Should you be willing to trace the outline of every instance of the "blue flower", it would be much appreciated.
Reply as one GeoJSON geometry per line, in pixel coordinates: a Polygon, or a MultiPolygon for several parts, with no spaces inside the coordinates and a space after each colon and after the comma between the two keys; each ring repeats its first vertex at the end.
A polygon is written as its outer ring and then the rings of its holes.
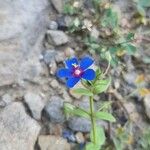
{"type": "Polygon", "coordinates": [[[74,85],[78,83],[79,80],[83,79],[88,80],[92,80],[94,79],[96,75],[95,76],[95,71],[92,69],[88,69],[93,63],[94,61],[89,57],[85,57],[81,59],[80,64],[78,61],[76,57],[74,57],[65,61],[66,67],[67,68],[63,68],[59,70],[58,69],[57,75],[58,77],[63,78],[67,78],[67,82],[66,83],[67,87],[71,88],[75,86],[74,85]]]}

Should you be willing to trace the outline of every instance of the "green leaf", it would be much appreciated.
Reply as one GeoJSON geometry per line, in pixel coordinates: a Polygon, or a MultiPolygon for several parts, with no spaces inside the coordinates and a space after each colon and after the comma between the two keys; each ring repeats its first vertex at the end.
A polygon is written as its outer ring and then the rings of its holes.
{"type": "Polygon", "coordinates": [[[127,37],[126,38],[127,41],[133,40],[134,38],[134,33],[128,33],[127,37]]]}
{"type": "Polygon", "coordinates": [[[118,17],[117,12],[116,12],[111,8],[110,8],[106,10],[104,16],[103,15],[102,22],[101,23],[103,27],[106,27],[114,29],[118,26],[118,17]]]}
{"type": "Polygon", "coordinates": [[[127,50],[128,54],[133,55],[134,55],[136,51],[136,47],[134,45],[130,44],[125,44],[127,45],[124,45],[125,50],[127,50]]]}
{"type": "Polygon", "coordinates": [[[97,94],[101,93],[105,91],[106,91],[110,84],[111,80],[111,78],[103,80],[99,80],[95,83],[94,88],[94,93],[97,94]]]}
{"type": "Polygon", "coordinates": [[[77,88],[79,89],[74,89],[73,92],[77,94],[88,96],[93,96],[93,94],[90,90],[82,88],[77,88]]]}
{"type": "Polygon", "coordinates": [[[110,60],[112,59],[109,51],[108,51],[105,53],[105,57],[108,62],[112,61],[110,60]]]}
{"type": "Polygon", "coordinates": [[[64,111],[66,114],[79,116],[82,117],[90,119],[90,117],[89,112],[88,112],[85,110],[81,108],[80,108],[68,103],[64,103],[64,111]]]}
{"type": "Polygon", "coordinates": [[[85,150],[100,150],[100,146],[99,145],[95,145],[95,144],[91,142],[91,143],[86,144],[86,146],[85,150]]]}
{"type": "Polygon", "coordinates": [[[80,21],[78,17],[74,19],[76,20],[73,21],[73,24],[77,27],[79,27],[80,23],[80,21]]]}
{"type": "Polygon", "coordinates": [[[112,114],[105,112],[99,111],[101,112],[96,112],[95,114],[96,118],[102,120],[106,120],[110,122],[115,122],[116,120],[113,116],[112,114]]]}
{"type": "Polygon", "coordinates": [[[77,13],[77,11],[75,7],[74,7],[70,4],[65,4],[63,10],[64,14],[66,14],[73,15],[77,13]]]}
{"type": "Polygon", "coordinates": [[[99,67],[96,71],[96,78],[98,78],[102,73],[101,69],[99,67]]]}
{"type": "Polygon", "coordinates": [[[109,102],[105,102],[101,104],[99,110],[98,111],[104,110],[105,108],[105,110],[109,108],[112,103],[112,101],[107,101],[109,102]]]}
{"type": "Polygon", "coordinates": [[[111,63],[112,66],[115,67],[119,64],[119,59],[115,56],[113,56],[113,57],[110,63],[111,63]]]}
{"type": "Polygon", "coordinates": [[[138,0],[138,5],[145,7],[150,7],[150,0],[138,0]]]}
{"type": "Polygon", "coordinates": [[[113,138],[113,142],[116,149],[117,150],[123,150],[123,143],[119,140],[117,138],[113,138]]]}
{"type": "Polygon", "coordinates": [[[117,52],[118,48],[119,47],[111,47],[110,46],[109,51],[111,54],[115,54],[117,52]]]}
{"type": "Polygon", "coordinates": [[[93,44],[90,44],[90,47],[94,50],[98,49],[100,47],[99,44],[95,43],[91,43],[93,44]]]}
{"type": "Polygon", "coordinates": [[[143,8],[144,7],[138,4],[137,7],[137,9],[139,13],[141,16],[145,16],[146,14],[145,9],[143,8]]]}
{"type": "MultiPolygon", "coordinates": [[[[96,126],[95,130],[96,129],[95,135],[96,133],[95,138],[96,136],[96,143],[94,144],[101,146],[105,144],[106,136],[105,138],[105,133],[103,128],[99,126],[96,126]]],[[[93,133],[93,129],[92,129],[90,134],[90,138],[93,143],[94,140],[93,133]]]]}
{"type": "Polygon", "coordinates": [[[83,109],[77,108],[72,112],[72,113],[77,116],[78,116],[90,119],[90,115],[89,114],[85,112],[85,109],[83,112],[83,109]]]}

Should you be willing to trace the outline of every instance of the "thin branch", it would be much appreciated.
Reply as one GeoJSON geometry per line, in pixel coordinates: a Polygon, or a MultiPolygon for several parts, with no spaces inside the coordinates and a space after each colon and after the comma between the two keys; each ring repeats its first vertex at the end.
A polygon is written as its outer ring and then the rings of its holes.
{"type": "Polygon", "coordinates": [[[104,77],[108,72],[110,67],[110,61],[109,61],[106,69],[104,73],[103,74],[104,77]]]}

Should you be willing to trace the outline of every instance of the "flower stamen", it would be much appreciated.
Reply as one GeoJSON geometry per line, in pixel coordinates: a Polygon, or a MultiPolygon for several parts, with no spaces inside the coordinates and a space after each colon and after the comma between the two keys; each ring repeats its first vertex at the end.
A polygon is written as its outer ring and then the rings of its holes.
{"type": "Polygon", "coordinates": [[[75,67],[73,68],[77,68],[79,66],[75,63],[74,63],[71,65],[75,67]]]}

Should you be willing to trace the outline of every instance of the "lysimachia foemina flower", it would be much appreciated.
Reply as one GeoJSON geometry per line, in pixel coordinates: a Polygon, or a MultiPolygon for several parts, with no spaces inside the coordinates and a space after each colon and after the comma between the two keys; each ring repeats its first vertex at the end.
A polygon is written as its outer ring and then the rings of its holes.
{"type": "Polygon", "coordinates": [[[93,63],[94,62],[92,58],[85,56],[87,57],[83,57],[79,63],[76,57],[75,57],[68,59],[65,61],[66,67],[67,68],[62,68],[57,72],[57,76],[61,78],[67,78],[67,82],[66,83],[67,87],[71,88],[75,86],[74,85],[78,83],[81,79],[90,80],[96,79],[95,78],[96,75],[94,70],[92,69],[88,69],[93,63]]]}

